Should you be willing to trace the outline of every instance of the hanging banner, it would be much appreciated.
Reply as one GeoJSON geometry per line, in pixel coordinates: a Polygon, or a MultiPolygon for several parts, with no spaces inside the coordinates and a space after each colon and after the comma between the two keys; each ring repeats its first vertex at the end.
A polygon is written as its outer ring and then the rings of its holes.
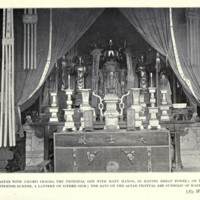
{"type": "Polygon", "coordinates": [[[37,32],[37,24],[38,20],[37,9],[24,9],[23,21],[24,25],[24,56],[23,67],[25,71],[25,69],[29,69],[31,70],[36,69],[36,50],[37,32]]]}

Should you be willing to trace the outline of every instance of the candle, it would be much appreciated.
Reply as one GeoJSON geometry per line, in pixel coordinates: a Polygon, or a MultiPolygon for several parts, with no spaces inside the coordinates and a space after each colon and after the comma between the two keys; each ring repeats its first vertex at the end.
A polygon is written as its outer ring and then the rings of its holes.
{"type": "Polygon", "coordinates": [[[57,63],[55,65],[56,70],[55,68],[56,72],[55,77],[55,91],[57,94],[58,81],[58,76],[57,63]]]}
{"type": "Polygon", "coordinates": [[[70,89],[70,74],[68,74],[68,89],[70,89]]]}
{"type": "Polygon", "coordinates": [[[154,74],[150,73],[150,87],[153,87],[153,75],[154,74]]]}

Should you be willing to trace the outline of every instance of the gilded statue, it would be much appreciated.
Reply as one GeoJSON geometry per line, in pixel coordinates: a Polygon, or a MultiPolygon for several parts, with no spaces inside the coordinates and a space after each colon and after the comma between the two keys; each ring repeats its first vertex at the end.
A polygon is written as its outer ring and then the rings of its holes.
{"type": "Polygon", "coordinates": [[[146,91],[148,86],[147,83],[147,75],[145,61],[145,57],[144,55],[140,55],[138,64],[137,69],[138,75],[139,73],[139,87],[142,88],[142,91],[146,91]]]}
{"type": "Polygon", "coordinates": [[[82,56],[79,56],[78,59],[78,63],[79,64],[75,65],[76,81],[76,91],[78,94],[81,90],[82,89],[86,88],[85,87],[85,82],[86,68],[83,64],[83,60],[82,56]]]}

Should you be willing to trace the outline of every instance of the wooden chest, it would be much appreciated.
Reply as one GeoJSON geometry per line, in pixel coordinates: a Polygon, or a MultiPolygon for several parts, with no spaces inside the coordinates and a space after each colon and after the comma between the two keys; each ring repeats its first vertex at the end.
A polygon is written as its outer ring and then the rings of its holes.
{"type": "Polygon", "coordinates": [[[160,130],[127,131],[123,130],[115,131],[105,131],[83,132],[70,133],[68,132],[62,132],[54,133],[54,171],[57,172],[114,172],[118,171],[123,172],[167,172],[171,171],[170,150],[170,135],[168,131],[164,129],[160,130]]]}

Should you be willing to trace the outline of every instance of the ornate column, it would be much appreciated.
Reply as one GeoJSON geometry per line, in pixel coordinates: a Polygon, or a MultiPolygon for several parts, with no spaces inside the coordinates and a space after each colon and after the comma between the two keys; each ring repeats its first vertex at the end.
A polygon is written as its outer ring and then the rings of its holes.
{"type": "MultiPolygon", "coordinates": [[[[99,69],[100,57],[102,54],[101,55],[101,50],[99,49],[94,49],[91,54],[92,54],[93,58],[92,69],[92,91],[96,91],[97,94],[98,92],[98,87],[99,73],[99,69]]],[[[97,98],[94,96],[92,96],[92,102],[91,100],[92,107],[96,108],[97,106],[97,98]]]]}
{"type": "MultiPolygon", "coordinates": [[[[126,56],[127,68],[127,90],[128,90],[135,87],[135,70],[133,69],[132,54],[131,50],[127,48],[125,52],[126,56]]],[[[128,98],[127,96],[127,104],[128,106],[131,105],[132,101],[132,99],[130,95],[128,98]]]]}

